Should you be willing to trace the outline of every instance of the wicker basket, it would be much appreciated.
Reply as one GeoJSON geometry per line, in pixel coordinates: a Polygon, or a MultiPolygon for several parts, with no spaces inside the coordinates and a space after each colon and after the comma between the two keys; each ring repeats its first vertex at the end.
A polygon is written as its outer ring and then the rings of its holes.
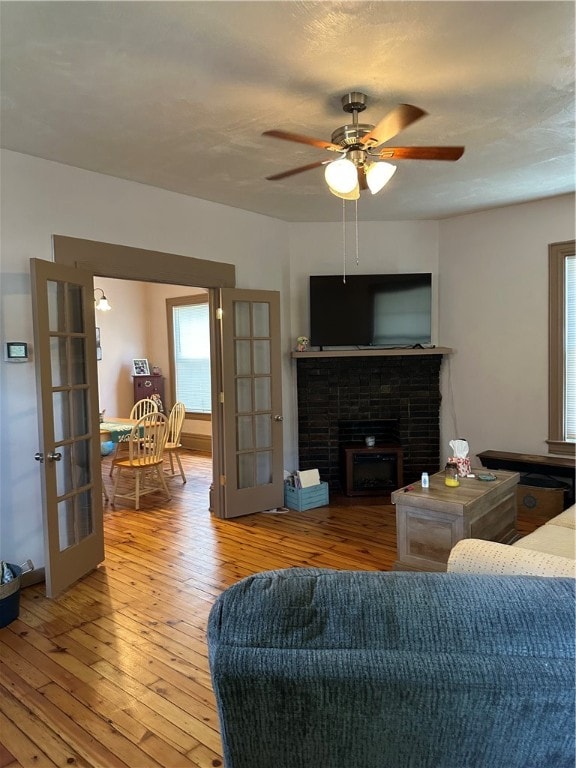
{"type": "Polygon", "coordinates": [[[15,576],[13,580],[7,583],[0,585],[0,628],[6,626],[13,621],[18,618],[19,612],[20,587],[22,570],[20,566],[8,563],[9,568],[15,576]]]}

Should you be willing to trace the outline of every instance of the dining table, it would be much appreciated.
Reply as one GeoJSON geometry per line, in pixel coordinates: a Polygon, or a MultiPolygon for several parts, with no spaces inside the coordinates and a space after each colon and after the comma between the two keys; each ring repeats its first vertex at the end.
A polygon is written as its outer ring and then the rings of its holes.
{"type": "Polygon", "coordinates": [[[133,427],[137,422],[135,419],[116,417],[110,417],[99,423],[101,442],[111,442],[118,443],[128,441],[133,427]]]}

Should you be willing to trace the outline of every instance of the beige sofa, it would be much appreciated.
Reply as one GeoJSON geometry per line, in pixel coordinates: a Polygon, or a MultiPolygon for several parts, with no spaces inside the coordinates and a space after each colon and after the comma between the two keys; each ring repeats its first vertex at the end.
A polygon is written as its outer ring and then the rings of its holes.
{"type": "Polygon", "coordinates": [[[576,577],[576,506],[575,504],[530,534],[509,545],[476,539],[464,539],[457,543],[451,551],[447,566],[448,572],[514,575],[528,575],[562,577],[576,577]]]}

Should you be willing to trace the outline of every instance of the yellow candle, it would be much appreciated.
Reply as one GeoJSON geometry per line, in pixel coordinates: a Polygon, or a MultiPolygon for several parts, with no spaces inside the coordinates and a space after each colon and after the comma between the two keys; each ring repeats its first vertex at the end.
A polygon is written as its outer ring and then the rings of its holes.
{"type": "Polygon", "coordinates": [[[447,486],[456,487],[460,485],[458,478],[448,477],[445,478],[445,483],[447,486]]]}

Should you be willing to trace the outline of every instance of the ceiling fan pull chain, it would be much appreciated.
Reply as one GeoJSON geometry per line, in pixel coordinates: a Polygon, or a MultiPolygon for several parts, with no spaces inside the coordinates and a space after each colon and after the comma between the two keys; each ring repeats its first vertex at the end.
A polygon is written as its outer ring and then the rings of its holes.
{"type": "Polygon", "coordinates": [[[343,243],[343,283],[346,284],[346,230],[345,207],[345,201],[342,197],[342,221],[343,243]]]}
{"type": "Polygon", "coordinates": [[[356,265],[359,266],[359,240],[358,217],[358,202],[356,198],[355,203],[355,228],[356,250],[356,265]]]}

